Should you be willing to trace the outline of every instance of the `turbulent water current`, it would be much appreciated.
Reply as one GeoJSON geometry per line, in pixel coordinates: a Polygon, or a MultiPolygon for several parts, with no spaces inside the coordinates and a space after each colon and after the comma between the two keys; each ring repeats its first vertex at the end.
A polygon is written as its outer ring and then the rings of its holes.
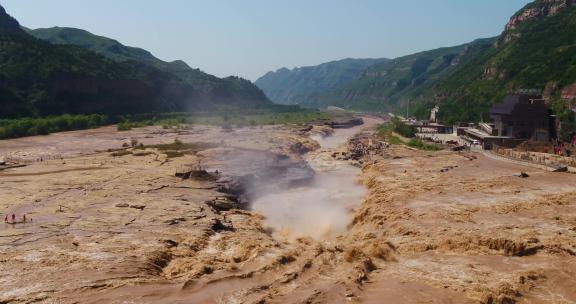
{"type": "Polygon", "coordinates": [[[365,187],[359,184],[356,180],[361,170],[345,162],[333,160],[330,155],[345,143],[352,136],[363,128],[363,125],[348,129],[337,129],[333,135],[326,137],[319,137],[313,138],[320,143],[321,149],[306,156],[306,160],[315,173],[314,179],[309,185],[277,191],[260,197],[253,202],[252,208],[266,217],[266,225],[274,229],[276,236],[289,239],[308,236],[318,239],[332,238],[345,232],[350,220],[351,211],[361,203],[366,193],[365,187]]]}

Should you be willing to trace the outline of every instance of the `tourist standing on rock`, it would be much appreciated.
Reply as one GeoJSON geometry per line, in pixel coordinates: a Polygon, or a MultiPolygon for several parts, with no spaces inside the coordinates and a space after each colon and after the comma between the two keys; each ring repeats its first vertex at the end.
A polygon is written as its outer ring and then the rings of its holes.
{"type": "Polygon", "coordinates": [[[14,213],[12,215],[12,223],[15,223],[16,217],[14,213]]]}
{"type": "Polygon", "coordinates": [[[23,221],[25,224],[26,220],[26,216],[24,213],[23,217],[23,221]]]}

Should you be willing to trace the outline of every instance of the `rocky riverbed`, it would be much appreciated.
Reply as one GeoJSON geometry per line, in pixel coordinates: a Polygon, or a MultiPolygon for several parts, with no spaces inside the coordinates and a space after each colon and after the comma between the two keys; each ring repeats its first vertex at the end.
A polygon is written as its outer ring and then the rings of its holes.
{"type": "Polygon", "coordinates": [[[546,172],[489,159],[475,153],[423,152],[383,143],[369,131],[378,121],[365,118],[365,125],[351,129],[335,129],[325,126],[273,126],[226,131],[215,127],[197,126],[190,130],[163,130],[154,126],[120,133],[111,128],[62,133],[0,142],[0,154],[27,165],[0,171],[0,209],[3,215],[28,215],[26,223],[2,224],[0,235],[0,302],[21,303],[383,303],[575,303],[576,269],[576,175],[546,172]],[[133,143],[144,148],[116,150],[133,143]],[[172,150],[175,142],[183,143],[179,150],[172,150]],[[517,177],[523,171],[528,178],[517,177]]]}
{"type": "Polygon", "coordinates": [[[3,186],[0,192],[2,216],[16,214],[18,223],[4,223],[0,234],[1,268],[4,275],[0,280],[1,300],[6,302],[55,301],[67,303],[80,302],[124,302],[127,296],[135,301],[172,303],[174,299],[215,302],[233,300],[238,290],[247,290],[255,274],[283,276],[281,269],[294,261],[300,241],[285,242],[273,236],[281,229],[264,223],[274,218],[252,202],[273,193],[306,187],[317,180],[316,174],[302,154],[321,148],[310,136],[316,134],[326,136],[333,132],[329,126],[314,126],[303,129],[298,126],[281,126],[239,129],[232,132],[213,127],[198,126],[191,130],[165,130],[154,127],[118,132],[109,127],[93,130],[60,133],[47,136],[3,141],[0,150],[5,158],[26,166],[0,171],[0,180],[3,186]],[[219,287],[217,293],[212,292],[212,285],[231,285],[230,290],[219,287]],[[175,149],[175,142],[186,152],[165,149],[175,149]],[[246,276],[246,283],[231,283],[246,276]],[[24,214],[28,217],[26,223],[19,220],[24,214]]]}

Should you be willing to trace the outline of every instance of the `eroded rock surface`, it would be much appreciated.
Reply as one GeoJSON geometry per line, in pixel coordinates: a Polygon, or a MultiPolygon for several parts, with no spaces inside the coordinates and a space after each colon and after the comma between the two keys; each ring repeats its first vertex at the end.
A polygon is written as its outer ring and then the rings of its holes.
{"type": "Polygon", "coordinates": [[[322,127],[305,128],[280,126],[223,132],[218,128],[200,127],[182,133],[168,132],[152,127],[123,133],[92,130],[0,142],[0,151],[15,157],[35,159],[50,152],[64,157],[0,171],[0,207],[3,214],[26,214],[31,222],[3,225],[0,235],[0,302],[17,303],[176,303],[430,303],[576,303],[576,200],[576,175],[547,172],[485,158],[480,155],[446,151],[431,153],[387,145],[365,133],[343,146],[328,140],[323,148],[308,136],[330,134],[322,127]],[[369,189],[365,200],[351,208],[348,229],[341,234],[322,239],[303,236],[288,240],[276,237],[266,224],[266,218],[242,204],[243,183],[233,184],[244,176],[259,176],[260,180],[271,180],[273,185],[309,178],[308,166],[294,145],[308,147],[312,153],[305,158],[316,166],[351,163],[361,168],[359,179],[369,189]],[[143,155],[90,151],[117,148],[134,137],[146,145],[180,141],[213,143],[202,150],[169,157],[160,150],[143,155]],[[198,166],[210,174],[217,174],[218,179],[175,177],[176,173],[198,166]],[[530,178],[517,178],[518,172],[526,172],[530,178]],[[301,168],[289,175],[287,168],[301,168]]]}

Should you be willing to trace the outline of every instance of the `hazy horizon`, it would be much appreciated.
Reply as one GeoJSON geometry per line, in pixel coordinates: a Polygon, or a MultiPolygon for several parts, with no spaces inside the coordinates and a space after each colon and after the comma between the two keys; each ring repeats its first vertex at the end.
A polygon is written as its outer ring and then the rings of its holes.
{"type": "Polygon", "coordinates": [[[300,0],[287,3],[272,3],[261,0],[246,1],[241,3],[229,0],[210,3],[178,0],[169,4],[130,0],[119,2],[109,0],[79,3],[78,1],[64,0],[49,2],[13,0],[4,0],[0,4],[24,26],[35,29],[55,26],[80,28],[101,36],[115,39],[126,45],[146,49],[162,60],[170,61],[179,59],[187,62],[190,66],[221,77],[232,75],[244,77],[253,81],[267,72],[284,67],[290,68],[313,65],[346,58],[393,58],[435,48],[458,45],[475,39],[491,37],[500,34],[509,18],[522,7],[532,1],[525,0],[466,2],[451,0],[431,1],[419,0],[401,4],[396,1],[318,1],[311,3],[300,0]]]}

